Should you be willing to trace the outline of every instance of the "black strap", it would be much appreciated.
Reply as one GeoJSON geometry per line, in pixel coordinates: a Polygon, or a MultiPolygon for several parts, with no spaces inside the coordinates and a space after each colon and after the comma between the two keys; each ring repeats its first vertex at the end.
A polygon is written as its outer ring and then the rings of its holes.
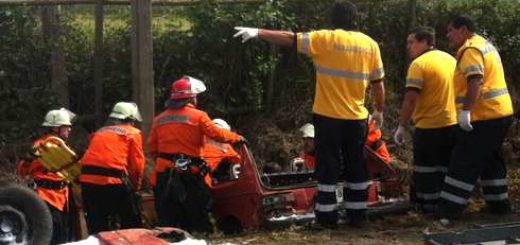
{"type": "Polygon", "coordinates": [[[296,65],[298,61],[298,56],[297,39],[297,33],[294,32],[293,35],[293,37],[291,49],[291,58],[292,60],[294,65],[296,65]]]}
{"type": "Polygon", "coordinates": [[[376,151],[377,150],[383,145],[383,141],[380,139],[378,139],[378,140],[371,144],[370,147],[374,150],[376,151]]]}
{"type": "Polygon", "coordinates": [[[126,176],[126,172],[125,171],[116,169],[99,167],[95,166],[82,166],[81,174],[99,175],[103,176],[119,178],[122,178],[126,176]]]}
{"type": "Polygon", "coordinates": [[[65,188],[67,185],[67,183],[63,181],[44,180],[42,179],[35,179],[34,181],[38,188],[39,187],[47,189],[52,189],[57,190],[65,188]]]}
{"type": "Polygon", "coordinates": [[[163,158],[167,160],[174,161],[178,159],[185,158],[192,158],[184,154],[180,153],[166,153],[160,152],[159,155],[160,158],[163,158]]]}

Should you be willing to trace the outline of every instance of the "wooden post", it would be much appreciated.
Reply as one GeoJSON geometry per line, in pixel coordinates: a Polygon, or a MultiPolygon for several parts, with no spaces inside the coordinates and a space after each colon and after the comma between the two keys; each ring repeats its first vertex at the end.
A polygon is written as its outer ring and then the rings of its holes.
{"type": "Polygon", "coordinates": [[[94,61],[94,107],[95,121],[96,127],[100,127],[102,123],[101,120],[103,118],[102,113],[103,99],[103,78],[104,56],[103,34],[104,28],[104,11],[103,0],[96,0],[95,11],[95,28],[94,61]]]}
{"type": "Polygon", "coordinates": [[[414,28],[417,24],[417,13],[416,15],[417,7],[417,0],[411,0],[409,1],[410,9],[410,23],[409,21],[410,28],[414,28]]]}
{"type": "Polygon", "coordinates": [[[69,105],[68,79],[67,75],[64,50],[63,47],[63,43],[60,38],[61,34],[59,19],[59,6],[47,6],[42,8],[42,29],[46,42],[51,46],[51,53],[49,62],[49,66],[51,74],[51,87],[58,97],[58,100],[61,106],[68,107],[69,105]]]}
{"type": "Polygon", "coordinates": [[[151,22],[152,18],[151,13],[151,0],[131,0],[132,16],[132,34],[131,39],[132,57],[132,65],[133,99],[138,105],[143,117],[143,122],[142,124],[145,135],[148,135],[151,125],[151,121],[155,113],[154,110],[154,91],[153,58],[153,48],[151,27],[152,28],[151,22]]]}

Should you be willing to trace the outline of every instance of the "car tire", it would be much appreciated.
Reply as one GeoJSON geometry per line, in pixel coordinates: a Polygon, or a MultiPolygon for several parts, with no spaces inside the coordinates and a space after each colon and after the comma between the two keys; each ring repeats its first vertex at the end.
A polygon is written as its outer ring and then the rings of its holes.
{"type": "Polygon", "coordinates": [[[0,245],[21,245],[26,244],[45,245],[50,243],[52,232],[52,220],[50,212],[47,206],[38,196],[35,192],[27,187],[18,184],[6,183],[0,183],[0,245]]]}

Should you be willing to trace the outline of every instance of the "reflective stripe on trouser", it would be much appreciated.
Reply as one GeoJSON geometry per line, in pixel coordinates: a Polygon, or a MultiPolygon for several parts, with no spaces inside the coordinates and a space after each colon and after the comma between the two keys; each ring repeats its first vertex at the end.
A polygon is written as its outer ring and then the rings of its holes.
{"type": "Polygon", "coordinates": [[[329,118],[314,114],[315,137],[316,149],[316,173],[319,186],[318,187],[315,210],[318,223],[335,224],[338,218],[336,193],[335,189],[339,180],[347,182],[344,191],[344,199],[347,212],[362,213],[366,212],[367,192],[368,184],[368,170],[364,160],[363,153],[364,142],[366,138],[367,128],[366,120],[342,120],[329,118]]]}
{"type": "Polygon", "coordinates": [[[438,207],[438,211],[441,216],[454,216],[459,214],[464,208],[478,178],[480,177],[482,181],[484,194],[487,200],[488,205],[507,206],[502,204],[508,203],[507,194],[507,184],[502,180],[506,178],[507,173],[502,156],[502,143],[511,124],[511,116],[497,119],[473,122],[473,129],[470,133],[459,129],[457,135],[457,143],[454,149],[452,160],[440,197],[441,198],[438,207]]]}
{"type": "Polygon", "coordinates": [[[414,146],[413,150],[415,167],[414,165],[413,179],[414,191],[412,200],[415,200],[415,204],[418,210],[422,212],[429,213],[434,212],[444,181],[445,174],[447,173],[449,164],[455,141],[455,135],[458,125],[454,125],[440,128],[428,129],[416,128],[414,135],[414,146]]]}

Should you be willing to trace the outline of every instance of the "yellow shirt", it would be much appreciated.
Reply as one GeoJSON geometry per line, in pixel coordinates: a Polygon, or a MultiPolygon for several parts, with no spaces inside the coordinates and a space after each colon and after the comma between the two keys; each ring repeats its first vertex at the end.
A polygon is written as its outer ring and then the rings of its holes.
{"type": "Polygon", "coordinates": [[[406,87],[420,89],[420,93],[412,117],[417,128],[438,128],[453,125],[457,123],[457,118],[455,104],[455,97],[453,79],[454,72],[456,64],[456,60],[449,54],[438,50],[431,50],[421,55],[413,60],[409,67],[407,77],[406,87]]]}
{"type": "Polygon", "coordinates": [[[377,43],[368,36],[360,32],[337,29],[338,30],[323,30],[297,34],[297,41],[298,51],[307,55],[313,59],[316,71],[316,91],[313,108],[313,112],[317,114],[332,118],[351,120],[367,119],[368,112],[364,105],[365,101],[365,92],[369,82],[384,78],[384,72],[379,48],[377,43]]]}
{"type": "Polygon", "coordinates": [[[471,111],[471,121],[477,121],[494,119],[512,115],[513,111],[512,102],[510,97],[508,91],[501,59],[497,50],[489,41],[478,35],[474,35],[466,41],[457,53],[457,65],[454,78],[456,95],[457,111],[462,109],[467,88],[467,77],[474,75],[483,75],[484,81],[480,88],[480,94],[475,103],[474,107],[471,111]]]}

